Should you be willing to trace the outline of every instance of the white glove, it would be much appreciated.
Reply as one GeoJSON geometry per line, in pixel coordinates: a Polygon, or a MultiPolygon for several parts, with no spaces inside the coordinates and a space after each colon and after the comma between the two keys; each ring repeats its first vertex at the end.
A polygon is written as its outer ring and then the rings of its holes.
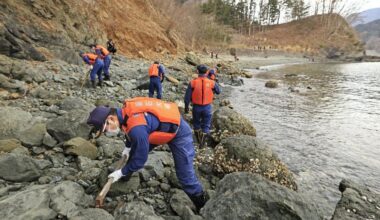
{"type": "Polygon", "coordinates": [[[93,68],[93,66],[91,65],[89,65],[89,70],[92,70],[93,68]]]}
{"type": "Polygon", "coordinates": [[[108,175],[108,178],[113,178],[112,184],[113,183],[117,181],[122,177],[123,177],[123,175],[121,171],[121,169],[117,170],[108,175]]]}
{"type": "Polygon", "coordinates": [[[131,148],[129,148],[125,147],[122,153],[122,156],[124,156],[128,157],[129,155],[129,151],[130,153],[131,148]]]}

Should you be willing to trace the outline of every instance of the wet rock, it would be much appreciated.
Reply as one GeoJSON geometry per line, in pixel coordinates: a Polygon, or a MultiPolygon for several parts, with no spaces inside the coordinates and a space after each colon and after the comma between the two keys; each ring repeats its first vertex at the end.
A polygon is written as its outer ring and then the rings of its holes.
{"type": "Polygon", "coordinates": [[[213,115],[212,124],[215,129],[215,133],[213,135],[215,141],[220,142],[220,140],[226,137],[242,134],[256,136],[256,129],[252,126],[251,122],[240,114],[233,110],[228,107],[220,107],[213,115]]]}
{"type": "Polygon", "coordinates": [[[71,139],[72,138],[77,137],[88,138],[88,135],[91,129],[92,128],[86,124],[89,112],[77,109],[69,112],[66,114],[52,120],[47,123],[47,129],[48,133],[58,141],[63,142],[71,139]]]}
{"type": "Polygon", "coordinates": [[[185,61],[191,65],[195,66],[201,64],[201,60],[200,59],[196,54],[192,52],[187,52],[189,53],[186,53],[185,57],[185,61]]]}
{"type": "Polygon", "coordinates": [[[104,135],[103,135],[97,139],[96,140],[97,146],[102,149],[103,153],[103,156],[107,158],[113,158],[118,155],[122,155],[121,154],[125,146],[124,142],[122,140],[113,138],[109,138],[104,135]]]}
{"type": "Polygon", "coordinates": [[[92,220],[114,220],[114,217],[106,211],[102,209],[94,208],[88,208],[90,209],[85,209],[75,212],[71,218],[69,219],[72,220],[87,220],[91,219],[92,220]]]}
{"type": "Polygon", "coordinates": [[[22,131],[17,135],[19,140],[26,146],[29,147],[42,145],[43,141],[46,131],[46,124],[40,123],[38,123],[27,129],[23,131],[22,131]]]}
{"type": "Polygon", "coordinates": [[[195,207],[193,203],[183,190],[175,190],[175,192],[171,198],[170,201],[170,205],[173,210],[174,211],[180,216],[181,216],[183,219],[186,214],[189,214],[185,207],[187,207],[192,208],[190,209],[195,210],[195,207]]]}
{"type": "Polygon", "coordinates": [[[215,171],[223,175],[228,173],[244,171],[260,174],[270,180],[297,191],[297,185],[293,175],[284,163],[281,162],[277,155],[272,152],[271,148],[253,136],[242,135],[240,136],[230,137],[222,140],[215,149],[214,155],[212,163],[215,171]]]}
{"type": "Polygon", "coordinates": [[[270,88],[277,88],[278,86],[278,82],[274,80],[269,80],[271,81],[267,81],[265,84],[265,87],[270,88]]]}
{"type": "Polygon", "coordinates": [[[82,138],[78,137],[76,138],[74,138],[64,143],[63,146],[65,150],[65,154],[79,156],[83,156],[87,157],[91,159],[96,159],[98,152],[96,146],[94,145],[90,142],[82,138]]]}
{"type": "Polygon", "coordinates": [[[38,166],[35,161],[31,158],[27,156],[18,154],[14,154],[10,153],[11,154],[0,155],[0,178],[10,181],[19,182],[28,182],[33,181],[37,179],[41,176],[41,172],[38,166]]]}
{"type": "Polygon", "coordinates": [[[209,200],[201,211],[201,215],[206,219],[259,219],[276,219],[280,220],[291,219],[298,220],[303,219],[307,220],[322,219],[320,214],[315,206],[307,199],[296,192],[275,183],[271,182],[256,174],[246,173],[238,173],[228,174],[218,183],[215,195],[209,200]]]}
{"type": "Polygon", "coordinates": [[[165,220],[161,217],[156,215],[154,211],[152,206],[148,205],[143,202],[128,202],[122,207],[117,210],[117,215],[116,213],[115,219],[122,220],[134,220],[138,219],[155,220],[165,220]]]}
{"type": "Polygon", "coordinates": [[[342,196],[336,207],[335,211],[333,215],[332,220],[345,220],[368,219],[380,219],[380,194],[375,193],[371,191],[366,187],[360,185],[348,180],[342,180],[339,186],[339,190],[342,192],[342,196]]]}
{"type": "Polygon", "coordinates": [[[31,122],[32,116],[29,112],[24,111],[19,108],[9,107],[0,107],[0,139],[12,138],[16,137],[16,134],[20,131],[24,130],[26,126],[31,122]]]}
{"type": "Polygon", "coordinates": [[[10,152],[18,147],[22,147],[22,146],[19,140],[15,139],[6,139],[4,140],[0,140],[0,152],[10,152]]]}

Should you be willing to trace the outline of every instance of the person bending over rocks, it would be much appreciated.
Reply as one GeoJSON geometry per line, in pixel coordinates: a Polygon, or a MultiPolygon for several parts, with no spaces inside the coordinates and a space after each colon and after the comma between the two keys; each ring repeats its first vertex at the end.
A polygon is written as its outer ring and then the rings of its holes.
{"type": "Polygon", "coordinates": [[[79,54],[82,58],[85,63],[92,66],[91,68],[90,78],[92,85],[93,88],[96,88],[95,80],[97,74],[98,78],[99,82],[98,81],[98,86],[102,87],[102,75],[101,75],[104,64],[103,60],[96,54],[90,53],[79,52],[79,54]]]}
{"type": "Polygon", "coordinates": [[[202,186],[196,176],[193,165],[193,161],[195,154],[191,128],[181,116],[178,108],[175,103],[165,102],[155,98],[139,97],[126,100],[122,108],[96,107],[90,114],[87,123],[95,128],[98,132],[98,137],[103,133],[107,136],[117,136],[121,130],[126,134],[127,140],[126,147],[122,154],[129,155],[129,159],[126,165],[121,169],[115,171],[108,176],[113,179],[114,183],[124,176],[128,177],[133,173],[144,167],[144,165],[147,160],[149,151],[159,145],[168,144],[171,150],[174,159],[176,174],[183,189],[193,202],[198,210],[203,207],[206,201],[206,197],[202,186]]]}

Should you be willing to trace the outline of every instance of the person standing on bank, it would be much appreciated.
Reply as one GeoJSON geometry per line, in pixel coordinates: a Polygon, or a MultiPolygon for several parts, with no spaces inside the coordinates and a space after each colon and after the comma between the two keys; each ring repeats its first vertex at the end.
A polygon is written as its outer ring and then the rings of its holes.
{"type": "Polygon", "coordinates": [[[115,171],[108,176],[113,179],[114,183],[124,176],[128,176],[142,168],[147,160],[149,151],[159,145],[168,144],[172,153],[174,159],[176,174],[183,189],[193,202],[198,210],[203,207],[206,201],[206,197],[202,186],[195,173],[193,165],[193,161],[195,154],[191,128],[181,116],[178,107],[175,103],[165,102],[155,98],[139,97],[126,100],[122,108],[96,107],[90,114],[87,123],[95,128],[98,132],[98,137],[103,133],[107,136],[116,136],[121,130],[125,133],[128,140],[125,146],[131,150],[125,150],[122,152],[129,152],[129,159],[126,165],[121,169],[115,171]]]}
{"type": "Polygon", "coordinates": [[[103,69],[104,75],[104,79],[105,81],[109,81],[110,79],[110,75],[109,70],[111,62],[111,56],[109,51],[104,47],[100,45],[90,45],[90,48],[95,51],[96,54],[104,60],[104,65],[103,69]]]}
{"type": "Polygon", "coordinates": [[[149,92],[149,97],[153,97],[155,90],[157,93],[157,99],[161,99],[162,97],[162,83],[164,79],[165,75],[165,68],[157,61],[155,61],[150,67],[148,71],[149,77],[150,77],[149,92]]]}
{"type": "Polygon", "coordinates": [[[81,51],[79,54],[85,63],[92,66],[91,72],[90,73],[90,77],[91,83],[93,88],[96,88],[95,80],[96,78],[96,74],[98,77],[98,86],[102,87],[102,72],[104,64],[103,60],[96,54],[90,53],[85,53],[81,51]]]}
{"type": "Polygon", "coordinates": [[[189,113],[189,105],[191,101],[193,104],[193,108],[192,112],[193,118],[193,124],[194,132],[197,138],[200,148],[202,148],[205,144],[210,132],[211,123],[212,115],[212,105],[214,93],[220,94],[220,89],[217,83],[211,79],[207,78],[208,67],[204,65],[197,65],[198,78],[194,79],[189,83],[185,96],[184,100],[185,104],[185,113],[189,113]]]}

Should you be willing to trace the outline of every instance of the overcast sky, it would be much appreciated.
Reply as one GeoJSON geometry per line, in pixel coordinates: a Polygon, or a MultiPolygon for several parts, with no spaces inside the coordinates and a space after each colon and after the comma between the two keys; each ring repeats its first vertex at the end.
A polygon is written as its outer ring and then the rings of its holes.
{"type": "MultiPolygon", "coordinates": [[[[380,8],[380,0],[367,0],[366,2],[368,3],[363,4],[363,5],[360,11],[362,11],[373,8],[380,8]]],[[[351,0],[351,1],[355,2],[359,2],[362,0],[351,0]]]]}

